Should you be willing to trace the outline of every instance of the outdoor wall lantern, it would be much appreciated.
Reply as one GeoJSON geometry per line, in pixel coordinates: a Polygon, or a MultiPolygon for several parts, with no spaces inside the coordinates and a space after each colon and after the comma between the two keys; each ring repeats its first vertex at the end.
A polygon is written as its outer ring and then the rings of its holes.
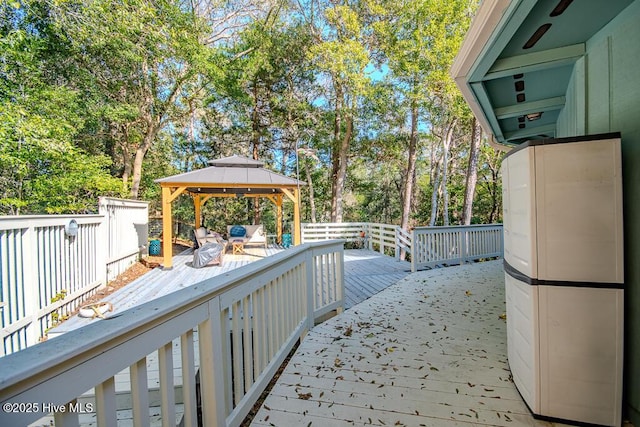
{"type": "Polygon", "coordinates": [[[65,225],[65,233],[68,237],[73,238],[77,237],[78,231],[78,224],[76,220],[72,219],[65,225]]]}

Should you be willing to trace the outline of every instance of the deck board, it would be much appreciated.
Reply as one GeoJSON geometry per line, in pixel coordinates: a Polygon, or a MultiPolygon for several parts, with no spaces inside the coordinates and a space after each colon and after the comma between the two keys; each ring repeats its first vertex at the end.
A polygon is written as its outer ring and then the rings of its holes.
{"type": "Polygon", "coordinates": [[[506,355],[506,323],[500,316],[505,312],[503,270],[501,260],[433,270],[415,273],[339,315],[315,327],[305,338],[253,420],[252,426],[322,425],[327,426],[367,425],[446,426],[543,426],[551,424],[534,420],[512,383],[506,355]]]}

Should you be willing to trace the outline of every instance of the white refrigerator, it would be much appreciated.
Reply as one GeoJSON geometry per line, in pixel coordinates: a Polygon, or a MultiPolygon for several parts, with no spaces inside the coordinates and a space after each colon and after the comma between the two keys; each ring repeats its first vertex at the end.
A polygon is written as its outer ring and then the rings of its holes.
{"type": "Polygon", "coordinates": [[[615,426],[621,425],[622,395],[624,283],[623,252],[622,173],[619,133],[575,138],[530,141],[508,153],[502,164],[504,223],[504,251],[507,321],[508,356],[514,382],[529,408],[538,418],[615,426]]]}

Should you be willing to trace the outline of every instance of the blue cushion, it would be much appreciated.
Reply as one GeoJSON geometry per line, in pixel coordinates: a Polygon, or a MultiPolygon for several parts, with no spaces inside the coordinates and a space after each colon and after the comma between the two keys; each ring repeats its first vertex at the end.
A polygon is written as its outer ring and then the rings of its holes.
{"type": "Polygon", "coordinates": [[[243,227],[238,225],[234,225],[230,230],[230,237],[244,237],[246,234],[246,229],[243,227]]]}

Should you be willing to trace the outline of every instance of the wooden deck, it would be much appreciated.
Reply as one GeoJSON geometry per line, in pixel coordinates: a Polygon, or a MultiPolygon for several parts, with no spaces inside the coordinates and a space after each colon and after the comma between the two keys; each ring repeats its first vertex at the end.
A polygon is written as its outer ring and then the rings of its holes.
{"type": "Polygon", "coordinates": [[[252,422],[252,426],[362,426],[366,425],[439,426],[543,426],[551,424],[534,420],[519,395],[511,379],[507,361],[505,309],[502,260],[418,272],[313,329],[301,344],[252,422]]]}
{"type": "Polygon", "coordinates": [[[391,257],[383,255],[378,252],[367,250],[346,250],[344,258],[345,262],[345,309],[350,308],[394,284],[409,274],[411,268],[410,263],[403,261],[398,261],[391,257]]]}
{"type": "MultiPolygon", "coordinates": [[[[281,246],[272,245],[267,248],[259,247],[246,247],[244,254],[235,254],[227,253],[221,266],[209,266],[202,268],[192,268],[193,250],[188,250],[173,257],[173,270],[154,269],[122,288],[101,300],[113,304],[114,309],[109,316],[210,278],[225,274],[231,271],[284,250],[281,246]]],[[[365,250],[346,250],[345,255],[345,308],[349,308],[391,285],[410,273],[410,263],[402,262],[376,252],[365,250]]],[[[51,337],[59,335],[97,320],[74,316],[49,332],[51,337]]]]}

